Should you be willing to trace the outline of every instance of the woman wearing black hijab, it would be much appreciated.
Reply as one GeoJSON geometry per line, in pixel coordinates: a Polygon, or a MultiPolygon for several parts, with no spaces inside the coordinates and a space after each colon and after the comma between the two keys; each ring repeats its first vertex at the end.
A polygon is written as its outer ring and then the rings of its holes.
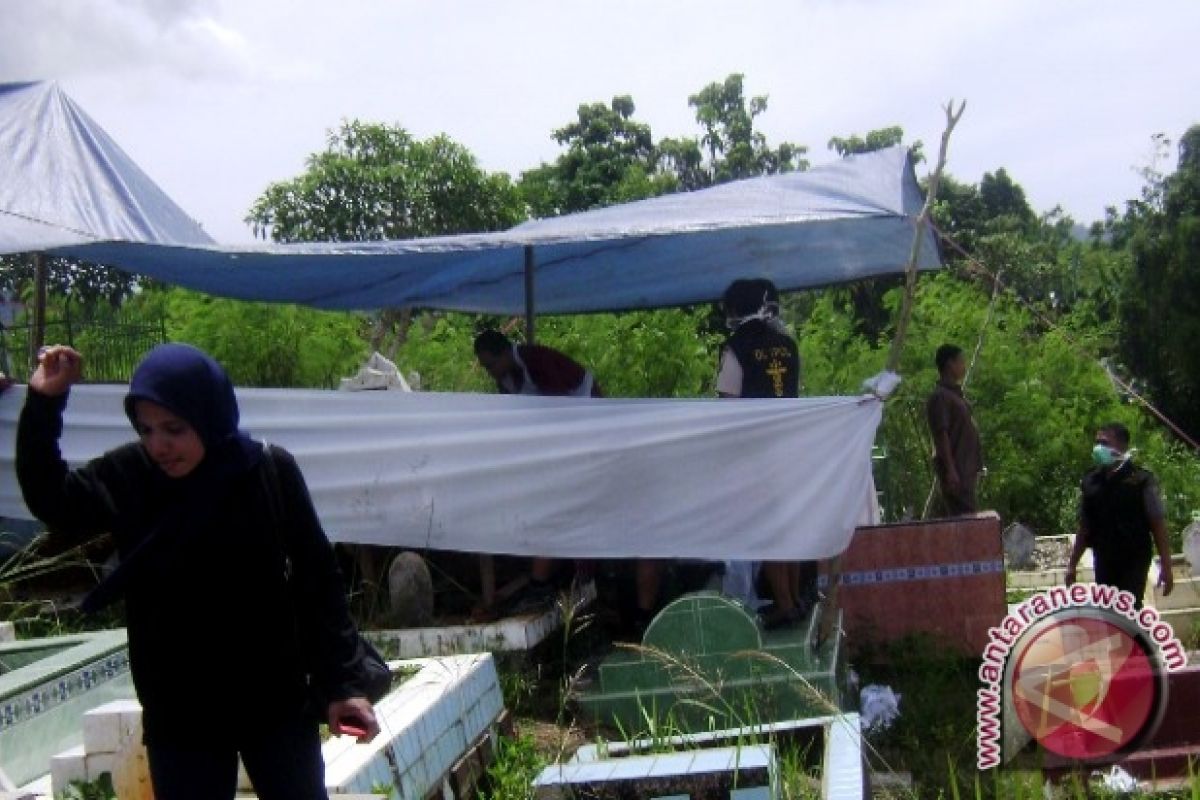
{"type": "Polygon", "coordinates": [[[33,376],[18,427],[16,469],[27,506],[56,535],[80,540],[107,531],[114,536],[121,559],[120,567],[84,601],[88,610],[125,598],[132,677],[143,709],[143,732],[158,800],[233,798],[239,753],[260,798],[326,798],[317,719],[328,720],[333,733],[364,731],[367,740],[379,730],[356,668],[357,640],[330,545],[317,519],[301,473],[290,454],[273,447],[280,504],[269,502],[263,447],[238,429],[239,414],[232,384],[223,369],[202,351],[185,344],[157,346],[135,370],[124,408],[140,439],[70,471],[57,446],[69,390],[82,376],[82,357],[69,347],[47,347],[33,376]],[[329,699],[324,708],[312,709],[314,695],[329,699]],[[281,507],[282,521],[271,511],[281,507]]]}

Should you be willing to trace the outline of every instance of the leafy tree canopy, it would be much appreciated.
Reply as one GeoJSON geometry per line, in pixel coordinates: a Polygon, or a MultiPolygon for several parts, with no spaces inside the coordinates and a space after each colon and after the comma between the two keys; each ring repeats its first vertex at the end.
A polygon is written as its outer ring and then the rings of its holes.
{"type": "MultiPolygon", "coordinates": [[[[902,144],[904,137],[903,127],[892,126],[885,128],[870,130],[864,138],[854,133],[846,137],[832,137],[827,144],[828,148],[836,152],[842,157],[875,151],[902,144]]],[[[917,139],[909,148],[914,164],[924,161],[923,143],[917,139]]]]}
{"type": "Polygon", "coordinates": [[[270,185],[253,205],[246,219],[258,235],[282,242],[309,241],[359,241],[391,239],[503,229],[521,220],[524,214],[515,188],[505,173],[486,173],[467,149],[442,134],[422,142],[398,126],[349,121],[329,133],[326,150],[308,157],[306,172],[295,178],[270,185]]]}
{"type": "Polygon", "coordinates": [[[1151,174],[1141,202],[1130,204],[1122,224],[1122,238],[1128,242],[1132,263],[1121,299],[1121,353],[1128,366],[1142,379],[1158,406],[1193,438],[1200,437],[1200,349],[1196,345],[1200,332],[1200,124],[1190,128],[1180,140],[1177,170],[1170,176],[1151,174]]]}
{"type": "Polygon", "coordinates": [[[767,144],[766,135],[754,129],[754,119],[767,110],[768,97],[764,95],[747,98],[744,93],[744,75],[730,74],[723,82],[714,82],[688,98],[689,105],[695,109],[696,119],[704,131],[699,141],[708,155],[707,173],[709,182],[715,184],[760,175],[807,169],[810,163],[803,157],[807,150],[805,146],[784,142],[773,148],[767,144]]]}
{"type": "MultiPolygon", "coordinates": [[[[101,304],[116,306],[133,294],[139,284],[137,276],[117,269],[66,258],[46,258],[47,290],[85,309],[101,304]]],[[[27,256],[1,256],[0,261],[0,293],[30,303],[33,292],[34,267],[32,258],[27,256]]],[[[140,284],[148,283],[141,279],[140,284]]]]}
{"type": "Polygon", "coordinates": [[[765,134],[755,129],[754,120],[768,108],[766,96],[744,97],[743,76],[734,73],[721,82],[713,82],[687,100],[704,132],[700,137],[663,138],[655,144],[650,126],[634,119],[635,104],[629,95],[615,96],[608,104],[597,102],[579,105],[576,120],[552,132],[554,140],[567,149],[554,162],[523,172],[518,186],[532,216],[543,217],[585,210],[681,190],[689,191],[732,180],[807,168],[806,147],[785,142],[773,147],[768,144],[765,134]]]}
{"type": "Polygon", "coordinates": [[[554,131],[553,138],[567,150],[552,164],[546,164],[522,174],[520,188],[532,214],[537,217],[546,217],[624,202],[675,190],[677,182],[672,176],[656,171],[657,157],[650,126],[634,119],[635,105],[630,96],[616,96],[608,105],[598,102],[579,105],[576,120],[554,131]]]}

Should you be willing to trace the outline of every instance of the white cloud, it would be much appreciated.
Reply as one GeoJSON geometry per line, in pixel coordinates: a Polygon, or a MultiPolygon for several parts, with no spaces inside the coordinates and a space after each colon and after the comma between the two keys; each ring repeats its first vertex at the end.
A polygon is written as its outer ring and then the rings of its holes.
{"type": "Polygon", "coordinates": [[[247,74],[250,61],[247,44],[240,34],[221,25],[210,13],[214,4],[209,0],[115,0],[106,3],[65,0],[5,0],[5,24],[0,30],[0,80],[59,79],[80,75],[112,74],[117,75],[150,71],[166,73],[187,80],[226,80],[247,74]]]}

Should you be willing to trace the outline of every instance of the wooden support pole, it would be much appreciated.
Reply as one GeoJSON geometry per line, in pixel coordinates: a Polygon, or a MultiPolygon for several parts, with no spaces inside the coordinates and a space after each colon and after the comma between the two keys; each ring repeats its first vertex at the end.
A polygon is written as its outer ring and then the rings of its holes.
{"type": "Polygon", "coordinates": [[[32,255],[34,271],[35,292],[33,328],[30,339],[30,351],[29,356],[32,370],[37,368],[39,351],[45,344],[46,329],[47,273],[46,256],[42,252],[32,255]]]}
{"type": "MultiPolygon", "coordinates": [[[[918,273],[918,265],[925,232],[930,220],[947,157],[949,139],[965,108],[965,101],[959,104],[956,112],[952,98],[944,108],[946,119],[946,127],[942,133],[937,163],[931,175],[924,205],[915,222],[914,236],[905,273],[905,291],[899,318],[886,365],[888,371],[897,371],[912,310],[918,273]]],[[[841,571],[841,554],[829,561],[827,595],[820,626],[819,641],[824,641],[833,633],[832,626],[836,618],[841,571]]]]}
{"type": "Polygon", "coordinates": [[[526,344],[535,344],[535,323],[536,311],[535,288],[535,268],[536,264],[534,250],[532,245],[525,245],[524,250],[524,276],[526,344]]]}

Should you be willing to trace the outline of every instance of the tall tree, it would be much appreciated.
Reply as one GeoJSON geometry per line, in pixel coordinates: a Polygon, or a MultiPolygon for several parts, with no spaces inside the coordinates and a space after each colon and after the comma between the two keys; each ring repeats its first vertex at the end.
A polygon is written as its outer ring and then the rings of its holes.
{"type": "Polygon", "coordinates": [[[608,105],[598,102],[582,104],[577,108],[577,119],[553,132],[553,139],[567,150],[553,162],[522,173],[519,187],[533,216],[544,217],[610,205],[675,190],[678,183],[671,175],[657,171],[655,147],[650,126],[634,119],[635,105],[630,96],[615,96],[608,105]]]}
{"type": "Polygon", "coordinates": [[[519,187],[531,214],[542,217],[606,206],[680,190],[690,191],[731,180],[807,168],[806,148],[786,142],[772,148],[763,133],[754,129],[754,120],[768,108],[766,96],[744,97],[743,76],[734,73],[722,82],[713,82],[688,99],[704,132],[700,137],[668,137],[654,143],[650,126],[634,119],[635,104],[629,95],[615,96],[608,104],[596,102],[579,105],[576,120],[554,131],[553,138],[567,149],[555,161],[522,173],[519,187]]]}
{"type": "Polygon", "coordinates": [[[1200,338],[1200,125],[1194,125],[1184,134],[1179,143],[1177,170],[1171,175],[1152,179],[1140,202],[1131,204],[1124,224],[1132,261],[1126,290],[1122,296],[1121,352],[1128,366],[1144,381],[1161,409],[1194,438],[1200,437],[1200,349],[1195,345],[1200,338]]]}
{"type": "MultiPolygon", "coordinates": [[[[1023,188],[1002,168],[984,174],[977,185],[963,183],[946,176],[943,180],[935,213],[935,222],[952,242],[943,251],[949,262],[967,265],[956,248],[961,248],[968,257],[984,265],[992,275],[1001,273],[1005,282],[1027,301],[1041,304],[1046,312],[1060,312],[1064,303],[1106,295],[1110,287],[1098,286],[1092,269],[1107,273],[1119,267],[1119,259],[1100,257],[1094,247],[1087,258],[1081,244],[1074,239],[1074,221],[1059,208],[1039,216],[1028,203],[1023,188]]],[[[972,272],[981,282],[990,283],[990,275],[972,272]]]]}
{"type": "MultiPolygon", "coordinates": [[[[257,234],[282,242],[313,241],[360,241],[407,238],[504,229],[525,218],[520,196],[507,174],[484,172],[468,149],[441,134],[422,142],[398,126],[349,121],[329,133],[326,150],[309,156],[306,171],[293,179],[271,184],[255,202],[246,218],[257,234]]],[[[411,317],[407,310],[391,309],[381,312],[371,338],[371,347],[379,350],[391,334],[402,342],[411,317]]]]}
{"type": "MultiPolygon", "coordinates": [[[[844,137],[832,137],[827,144],[828,148],[843,157],[880,150],[904,143],[904,129],[898,125],[884,128],[871,130],[864,137],[854,134],[844,137]]],[[[923,143],[918,139],[909,146],[913,163],[919,163],[924,160],[923,143]]]]}
{"type": "Polygon", "coordinates": [[[695,110],[696,120],[704,130],[700,143],[708,155],[708,183],[713,184],[760,175],[807,169],[809,163],[803,157],[808,147],[784,142],[773,148],[768,145],[765,134],[754,129],[754,119],[767,110],[768,97],[764,95],[746,98],[744,91],[744,75],[735,73],[730,75],[722,82],[712,82],[687,100],[695,110]]]}
{"type": "Polygon", "coordinates": [[[367,241],[503,229],[523,219],[523,209],[514,186],[506,174],[484,172],[468,149],[443,135],[420,141],[398,126],[349,121],[329,133],[326,150],[308,157],[306,172],[295,178],[270,185],[252,206],[246,218],[257,234],[281,242],[312,241],[367,241]]]}

